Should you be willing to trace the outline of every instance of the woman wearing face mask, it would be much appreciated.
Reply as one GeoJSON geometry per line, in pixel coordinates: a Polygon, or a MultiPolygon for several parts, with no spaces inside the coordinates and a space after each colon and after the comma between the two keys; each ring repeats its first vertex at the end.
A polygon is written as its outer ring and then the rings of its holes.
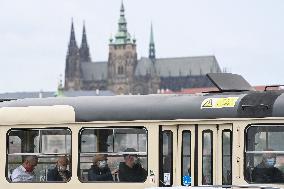
{"type": "Polygon", "coordinates": [[[88,181],[113,181],[112,173],[113,174],[114,174],[118,171],[115,170],[111,172],[108,166],[107,161],[107,156],[104,154],[99,154],[95,156],[94,156],[93,160],[93,164],[89,170],[88,173],[88,181]]]}
{"type": "MultiPolygon", "coordinates": [[[[258,183],[279,183],[284,181],[284,176],[282,172],[277,168],[275,167],[276,161],[276,154],[272,153],[265,153],[267,154],[263,154],[263,158],[260,164],[259,164],[253,169],[252,174],[252,181],[258,183]]],[[[269,149],[265,151],[274,151],[271,149],[269,149]]]]}
{"type": "Polygon", "coordinates": [[[59,157],[58,161],[57,162],[56,167],[53,169],[48,170],[47,179],[47,181],[67,182],[70,179],[71,175],[70,171],[67,170],[67,165],[68,167],[69,162],[67,158],[68,157],[59,157]]]}

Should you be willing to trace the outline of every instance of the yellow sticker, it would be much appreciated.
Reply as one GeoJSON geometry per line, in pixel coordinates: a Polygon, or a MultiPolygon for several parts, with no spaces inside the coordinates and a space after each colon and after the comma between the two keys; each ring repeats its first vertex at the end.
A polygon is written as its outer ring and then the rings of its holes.
{"type": "Polygon", "coordinates": [[[204,100],[203,101],[201,104],[201,109],[208,108],[219,108],[230,107],[234,107],[236,105],[236,101],[237,101],[239,97],[228,97],[224,98],[208,98],[204,100]]]}

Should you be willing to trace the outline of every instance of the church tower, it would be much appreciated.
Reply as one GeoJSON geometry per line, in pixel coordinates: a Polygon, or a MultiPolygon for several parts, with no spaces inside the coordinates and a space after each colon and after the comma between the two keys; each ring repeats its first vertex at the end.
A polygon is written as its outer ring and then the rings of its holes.
{"type": "Polygon", "coordinates": [[[122,1],[120,11],[120,17],[118,23],[118,31],[115,36],[114,41],[111,37],[109,45],[108,72],[108,89],[118,94],[127,94],[131,93],[133,85],[135,71],[137,63],[136,40],[131,38],[131,36],[127,30],[127,23],[125,17],[124,6],[122,1]]]}
{"type": "Polygon", "coordinates": [[[65,90],[80,90],[80,79],[81,75],[80,64],[80,59],[79,50],[76,41],[75,37],[75,33],[73,24],[73,20],[72,19],[71,27],[70,42],[69,40],[68,50],[66,58],[65,75],[65,90]]]}
{"type": "Polygon", "coordinates": [[[82,40],[81,45],[79,50],[80,58],[80,62],[91,62],[91,58],[89,48],[87,41],[87,37],[86,33],[85,22],[83,25],[83,29],[82,40]]]}
{"type": "Polygon", "coordinates": [[[155,60],[156,57],[155,52],[155,45],[154,40],[153,27],[151,22],[150,40],[149,47],[149,57],[152,61],[155,60]]]}

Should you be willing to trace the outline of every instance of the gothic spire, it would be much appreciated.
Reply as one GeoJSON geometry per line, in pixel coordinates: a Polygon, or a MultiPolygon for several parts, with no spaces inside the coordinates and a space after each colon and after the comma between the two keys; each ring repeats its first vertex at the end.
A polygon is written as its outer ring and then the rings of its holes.
{"type": "Polygon", "coordinates": [[[150,40],[149,47],[149,58],[151,59],[155,59],[156,58],[155,53],[155,45],[154,40],[153,27],[151,22],[150,40]]]}
{"type": "Polygon", "coordinates": [[[71,31],[69,43],[68,48],[68,55],[70,55],[76,53],[76,52],[78,49],[77,43],[76,41],[74,27],[73,20],[72,18],[71,27],[71,31]]]}
{"type": "Polygon", "coordinates": [[[91,60],[90,56],[89,47],[87,41],[87,37],[86,32],[85,23],[84,21],[83,26],[82,40],[81,44],[79,52],[80,52],[80,61],[85,62],[90,62],[91,60]]]}
{"type": "Polygon", "coordinates": [[[123,44],[130,43],[131,41],[131,35],[128,33],[127,28],[127,23],[125,17],[125,11],[123,1],[121,3],[120,13],[120,17],[118,23],[118,31],[116,35],[115,36],[115,44],[123,44]]]}

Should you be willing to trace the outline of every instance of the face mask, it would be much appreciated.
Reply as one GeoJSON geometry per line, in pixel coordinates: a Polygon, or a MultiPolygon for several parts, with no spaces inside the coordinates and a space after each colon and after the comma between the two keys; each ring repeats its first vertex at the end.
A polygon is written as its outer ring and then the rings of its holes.
{"type": "Polygon", "coordinates": [[[275,167],[274,166],[276,162],[276,159],[274,158],[270,158],[266,160],[266,162],[267,166],[271,167],[275,167]]]}
{"type": "Polygon", "coordinates": [[[107,165],[107,161],[105,160],[101,161],[98,162],[98,167],[101,168],[105,168],[107,165]]]}
{"type": "Polygon", "coordinates": [[[134,160],[134,164],[139,164],[140,162],[138,157],[135,157],[134,160]]]}
{"type": "Polygon", "coordinates": [[[60,171],[66,171],[67,167],[65,166],[59,166],[58,169],[60,171]]]}
{"type": "Polygon", "coordinates": [[[25,166],[26,172],[30,172],[29,173],[33,172],[34,168],[34,167],[29,164],[30,165],[27,165],[25,166]]]}

